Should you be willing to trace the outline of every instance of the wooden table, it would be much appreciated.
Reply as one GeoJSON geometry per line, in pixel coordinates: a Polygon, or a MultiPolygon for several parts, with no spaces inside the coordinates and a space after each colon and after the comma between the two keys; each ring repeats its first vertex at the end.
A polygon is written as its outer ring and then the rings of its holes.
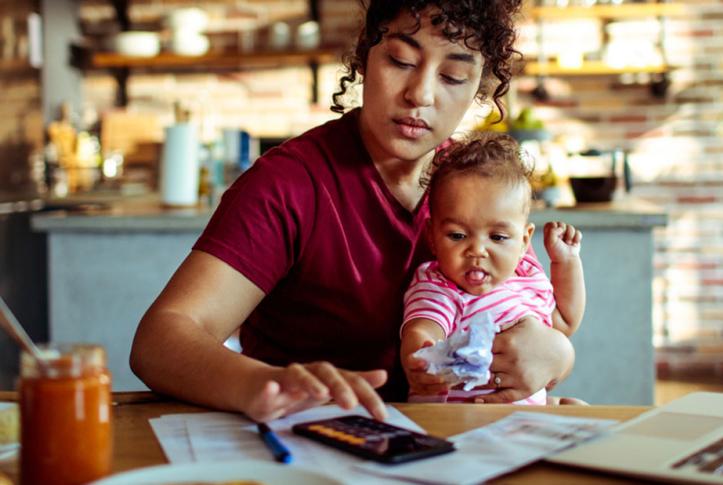
{"type": "MultiPolygon", "coordinates": [[[[113,471],[117,472],[166,463],[165,457],[148,422],[150,418],[167,414],[209,411],[203,408],[165,399],[152,393],[114,393],[114,454],[113,471]]],[[[430,433],[445,437],[491,423],[522,407],[513,405],[457,404],[416,404],[401,403],[393,405],[430,433]]],[[[620,477],[573,469],[547,463],[537,463],[500,478],[490,483],[521,484],[578,484],[641,483],[620,477]]],[[[559,406],[555,407],[525,407],[525,410],[568,416],[604,418],[626,420],[636,416],[649,408],[636,406],[559,406]]],[[[7,474],[17,483],[18,465],[16,461],[0,463],[0,472],[7,474]]],[[[16,393],[0,392],[0,400],[16,400],[16,393]]]]}

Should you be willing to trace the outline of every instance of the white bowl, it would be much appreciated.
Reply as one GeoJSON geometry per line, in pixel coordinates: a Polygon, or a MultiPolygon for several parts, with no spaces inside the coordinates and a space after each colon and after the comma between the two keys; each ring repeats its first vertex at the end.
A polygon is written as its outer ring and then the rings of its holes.
{"type": "Polygon", "coordinates": [[[140,57],[152,57],[157,55],[160,51],[160,39],[158,33],[154,32],[138,31],[129,31],[116,34],[113,41],[114,50],[119,53],[127,56],[140,57]]]}
{"type": "Polygon", "coordinates": [[[209,19],[206,12],[198,8],[193,7],[191,8],[182,8],[174,10],[169,14],[166,20],[166,24],[170,29],[175,30],[183,29],[192,30],[196,32],[202,32],[208,25],[209,19]]]}
{"type": "Polygon", "coordinates": [[[175,32],[171,39],[169,47],[172,52],[178,55],[187,56],[199,56],[204,54],[208,51],[210,44],[208,37],[204,35],[193,32],[184,30],[177,32],[175,32]]]}

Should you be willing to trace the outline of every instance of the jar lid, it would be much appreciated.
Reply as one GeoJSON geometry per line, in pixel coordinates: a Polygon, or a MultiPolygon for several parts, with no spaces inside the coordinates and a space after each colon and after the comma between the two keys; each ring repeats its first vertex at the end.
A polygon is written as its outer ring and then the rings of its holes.
{"type": "Polygon", "coordinates": [[[21,356],[21,378],[49,378],[78,377],[105,369],[107,360],[105,349],[100,345],[81,343],[62,343],[60,344],[46,344],[38,346],[43,357],[41,361],[37,360],[29,353],[22,351],[21,356]]]}

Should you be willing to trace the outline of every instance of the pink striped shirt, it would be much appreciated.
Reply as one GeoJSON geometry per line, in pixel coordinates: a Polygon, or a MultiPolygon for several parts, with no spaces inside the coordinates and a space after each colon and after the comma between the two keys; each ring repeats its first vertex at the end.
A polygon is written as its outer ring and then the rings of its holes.
{"type": "MultiPolygon", "coordinates": [[[[404,317],[402,327],[409,321],[419,318],[429,319],[439,324],[447,337],[458,328],[466,329],[473,316],[481,312],[490,312],[498,331],[508,328],[525,316],[533,316],[548,326],[552,326],[551,316],[556,304],[553,295],[553,288],[541,265],[534,257],[527,252],[518,264],[514,275],[501,285],[482,295],[472,295],[467,293],[442,274],[436,261],[426,262],[419,266],[404,297],[404,317]]],[[[453,389],[445,401],[469,401],[484,392],[478,390],[464,391],[453,389]]],[[[525,400],[516,402],[518,404],[546,404],[546,391],[542,389],[525,400]]]]}

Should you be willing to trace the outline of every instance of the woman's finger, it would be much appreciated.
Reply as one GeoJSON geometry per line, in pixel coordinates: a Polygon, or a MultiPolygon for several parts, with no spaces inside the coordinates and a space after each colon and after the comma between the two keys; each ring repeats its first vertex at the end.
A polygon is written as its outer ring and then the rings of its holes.
{"type": "Polygon", "coordinates": [[[301,390],[305,391],[317,399],[326,399],[329,395],[329,388],[316,376],[304,366],[295,363],[290,365],[285,369],[282,384],[283,389],[289,391],[301,390]]]}
{"type": "Polygon", "coordinates": [[[508,388],[475,398],[475,402],[491,404],[502,404],[515,402],[526,398],[531,395],[512,388],[508,388]]]}
{"type": "Polygon", "coordinates": [[[344,409],[350,409],[354,407],[358,404],[358,398],[350,385],[344,378],[339,370],[331,364],[327,362],[317,362],[319,363],[308,364],[308,369],[328,388],[330,396],[344,409]]]}
{"type": "Polygon", "coordinates": [[[375,370],[355,372],[360,376],[368,382],[371,387],[375,389],[383,385],[387,380],[387,371],[380,369],[375,370]]]}
{"type": "Polygon", "coordinates": [[[497,390],[504,388],[511,387],[515,387],[516,380],[511,373],[509,373],[499,370],[491,370],[490,379],[486,384],[476,387],[476,389],[497,390]]]}
{"type": "Polygon", "coordinates": [[[256,395],[249,404],[246,414],[252,419],[256,421],[263,421],[275,419],[286,414],[291,406],[308,399],[308,394],[302,391],[283,392],[280,385],[275,381],[267,381],[262,388],[256,395]]]}
{"type": "Polygon", "coordinates": [[[325,404],[330,399],[322,400],[317,400],[310,398],[306,398],[308,399],[298,400],[290,404],[285,408],[283,413],[278,417],[284,416],[298,412],[325,404]]]}
{"type": "MultiPolygon", "coordinates": [[[[360,404],[369,411],[371,415],[377,419],[384,420],[387,418],[387,413],[386,408],[382,400],[374,389],[374,384],[378,382],[377,378],[365,375],[370,373],[360,373],[349,371],[342,371],[341,374],[353,391],[360,404]]],[[[373,373],[378,374],[382,372],[386,381],[386,373],[382,371],[371,371],[373,373]]]]}

